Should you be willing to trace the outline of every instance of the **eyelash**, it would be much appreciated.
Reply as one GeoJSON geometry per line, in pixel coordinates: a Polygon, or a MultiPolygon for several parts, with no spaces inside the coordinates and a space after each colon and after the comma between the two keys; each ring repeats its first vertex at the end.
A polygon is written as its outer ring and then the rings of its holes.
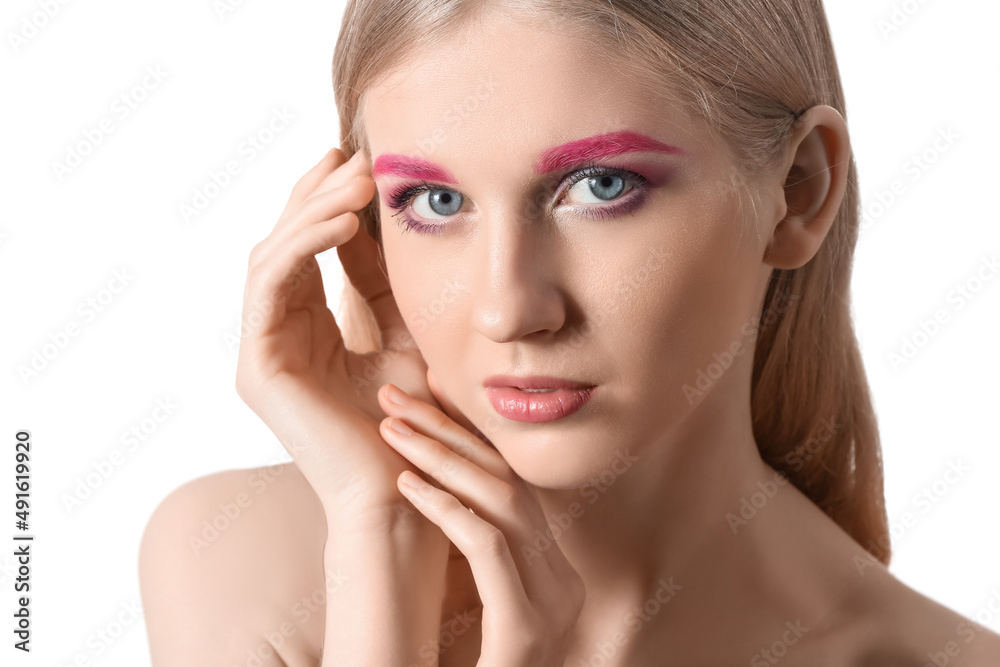
{"type": "MultiPolygon", "coordinates": [[[[632,171],[617,167],[603,166],[590,163],[573,172],[573,176],[566,187],[567,191],[581,181],[588,178],[604,176],[616,176],[622,178],[631,188],[627,191],[625,200],[614,200],[618,203],[603,206],[581,206],[586,211],[583,215],[596,219],[606,219],[630,212],[636,208],[644,198],[642,194],[648,179],[632,171]],[[637,190],[640,194],[628,196],[637,190]]],[[[389,207],[397,211],[393,216],[398,218],[398,223],[404,232],[411,230],[421,233],[432,234],[439,233],[445,225],[441,223],[427,224],[412,219],[406,212],[415,197],[425,192],[448,189],[422,182],[420,184],[400,187],[389,195],[389,207]]]]}

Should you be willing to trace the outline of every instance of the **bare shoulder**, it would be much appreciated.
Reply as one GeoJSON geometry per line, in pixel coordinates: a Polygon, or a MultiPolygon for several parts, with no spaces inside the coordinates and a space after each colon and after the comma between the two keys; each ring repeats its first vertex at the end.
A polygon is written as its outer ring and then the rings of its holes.
{"type": "Polygon", "coordinates": [[[954,667],[976,667],[1000,664],[1000,635],[906,585],[880,565],[878,570],[865,575],[866,579],[872,575],[862,594],[854,600],[852,612],[858,620],[854,625],[859,649],[851,663],[856,667],[922,667],[927,664],[954,667]]]}
{"type": "Polygon", "coordinates": [[[249,664],[265,667],[318,665],[325,620],[325,583],[322,558],[327,531],[321,504],[293,462],[264,467],[223,471],[189,481],[168,494],[155,509],[144,530],[139,552],[140,585],[154,667],[249,664]]]}

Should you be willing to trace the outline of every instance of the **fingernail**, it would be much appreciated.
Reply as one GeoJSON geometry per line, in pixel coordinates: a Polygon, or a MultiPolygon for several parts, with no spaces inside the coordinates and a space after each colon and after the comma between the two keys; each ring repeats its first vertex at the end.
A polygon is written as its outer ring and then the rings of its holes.
{"type": "Polygon", "coordinates": [[[408,397],[401,389],[390,383],[387,386],[387,398],[392,402],[398,405],[405,405],[408,397]]]}
{"type": "Polygon", "coordinates": [[[408,436],[413,435],[413,433],[406,424],[402,421],[398,419],[394,418],[390,418],[389,423],[389,427],[399,433],[408,436]]]}

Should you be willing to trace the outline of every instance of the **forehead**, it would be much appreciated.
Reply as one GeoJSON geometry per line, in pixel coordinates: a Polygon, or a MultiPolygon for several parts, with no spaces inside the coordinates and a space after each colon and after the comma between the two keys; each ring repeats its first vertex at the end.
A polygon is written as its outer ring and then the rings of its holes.
{"type": "Polygon", "coordinates": [[[701,138],[697,123],[687,114],[667,83],[643,70],[624,52],[597,50],[592,39],[542,24],[535,26],[494,16],[471,22],[466,28],[418,54],[366,92],[362,111],[371,154],[396,153],[433,159],[446,156],[455,163],[500,151],[517,165],[530,164],[547,147],[581,138],[622,130],[631,130],[687,149],[701,138]]]}

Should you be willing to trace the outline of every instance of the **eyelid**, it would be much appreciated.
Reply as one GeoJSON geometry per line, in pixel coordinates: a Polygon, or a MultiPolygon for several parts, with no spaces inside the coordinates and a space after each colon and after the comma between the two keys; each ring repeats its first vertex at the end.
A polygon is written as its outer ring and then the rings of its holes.
{"type": "MultiPolygon", "coordinates": [[[[632,186],[632,190],[639,189],[648,183],[648,179],[642,175],[628,169],[611,165],[602,165],[592,161],[570,168],[558,181],[554,191],[553,204],[561,201],[567,191],[581,181],[598,174],[619,176],[632,186]]],[[[432,181],[420,180],[419,182],[403,185],[390,192],[387,197],[388,201],[387,205],[394,210],[401,212],[411,207],[414,199],[424,193],[439,190],[444,190],[460,193],[464,199],[465,195],[456,187],[446,184],[436,184],[432,181]]]]}
{"type": "Polygon", "coordinates": [[[426,181],[420,181],[420,183],[403,185],[391,190],[387,195],[387,205],[394,210],[403,210],[411,205],[412,201],[417,195],[437,188],[426,181]]]}
{"type": "Polygon", "coordinates": [[[569,190],[580,182],[596,175],[610,175],[620,177],[631,186],[631,190],[639,189],[646,185],[648,181],[644,176],[628,169],[609,165],[602,165],[592,162],[574,169],[569,174],[570,178],[565,186],[557,189],[557,203],[569,190]]]}

